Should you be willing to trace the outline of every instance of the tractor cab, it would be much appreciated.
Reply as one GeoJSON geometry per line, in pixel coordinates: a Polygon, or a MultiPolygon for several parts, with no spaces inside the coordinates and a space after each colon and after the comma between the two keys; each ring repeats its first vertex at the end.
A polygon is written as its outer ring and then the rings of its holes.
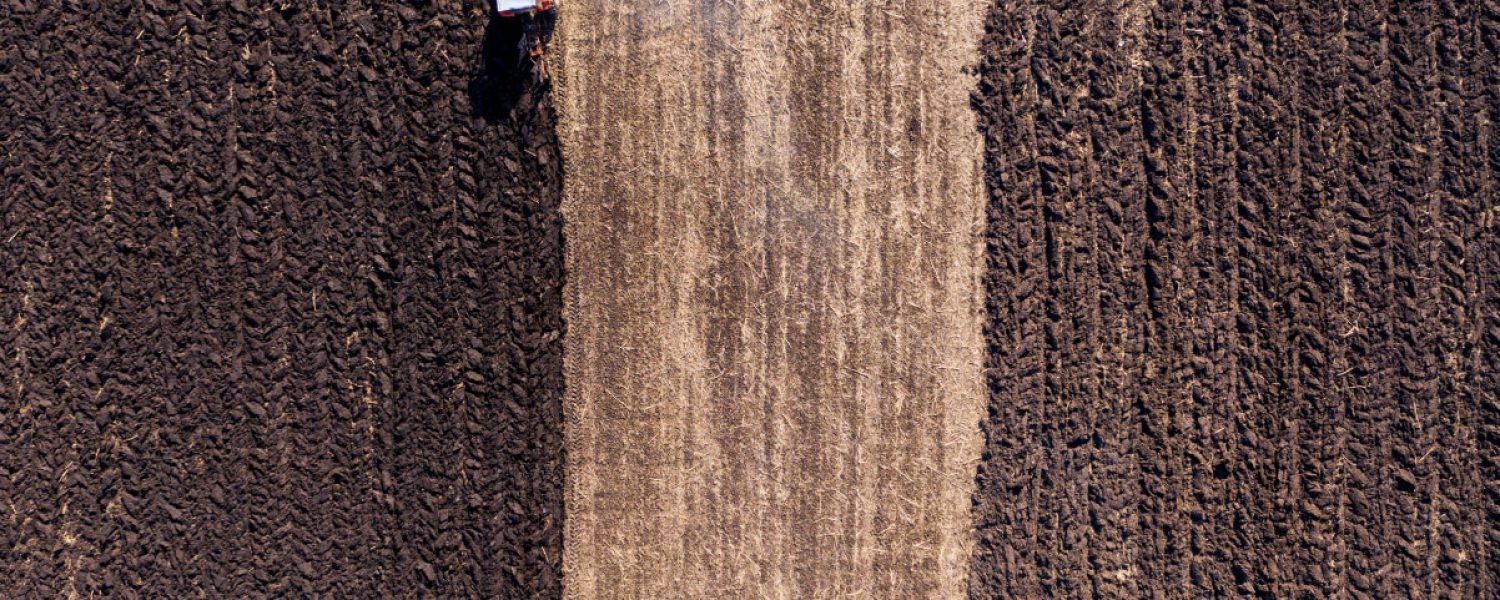
{"type": "Polygon", "coordinates": [[[535,66],[534,72],[538,79],[544,79],[546,75],[544,52],[552,28],[553,16],[551,12],[555,5],[555,0],[490,0],[495,15],[503,18],[519,20],[522,33],[519,45],[522,54],[530,57],[535,66]]]}
{"type": "Polygon", "coordinates": [[[513,16],[528,15],[537,12],[550,10],[553,4],[553,0],[492,0],[494,11],[501,16],[513,16]]]}

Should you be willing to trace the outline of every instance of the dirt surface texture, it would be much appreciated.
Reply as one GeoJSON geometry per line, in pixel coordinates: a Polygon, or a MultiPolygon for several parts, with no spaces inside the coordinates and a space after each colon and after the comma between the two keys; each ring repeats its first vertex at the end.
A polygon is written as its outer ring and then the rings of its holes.
{"type": "Polygon", "coordinates": [[[991,398],[975,513],[978,532],[970,597],[1264,598],[1494,598],[1498,588],[1499,430],[1500,254],[1496,226],[1499,4],[1479,1],[1329,3],[1208,1],[1024,2],[1001,0],[989,16],[977,103],[986,137],[989,200],[988,367],[991,398]]]}
{"type": "Polygon", "coordinates": [[[1500,5],[1493,0],[1314,3],[1285,0],[779,0],[772,2],[564,0],[549,65],[558,91],[532,78],[517,44],[521,20],[489,18],[480,1],[0,1],[0,597],[987,598],[1495,598],[1500,587],[1500,140],[1500,5]]]}
{"type": "Polygon", "coordinates": [[[537,95],[485,74],[486,16],[475,2],[65,2],[4,2],[0,44],[0,515],[0,596],[17,598],[502,597],[561,594],[561,176],[550,111],[537,95]]]}
{"type": "Polygon", "coordinates": [[[972,538],[969,513],[983,402],[980,278],[982,210],[981,145],[969,101],[984,6],[971,0],[730,3],[673,0],[626,3],[580,0],[561,4],[557,33],[559,132],[568,166],[564,210],[568,242],[565,593],[575,598],[952,598],[962,596],[972,538]]]}

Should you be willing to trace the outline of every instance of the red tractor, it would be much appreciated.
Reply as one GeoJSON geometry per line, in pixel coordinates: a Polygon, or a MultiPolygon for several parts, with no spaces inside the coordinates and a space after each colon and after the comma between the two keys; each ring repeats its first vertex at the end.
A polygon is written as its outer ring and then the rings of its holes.
{"type": "Polygon", "coordinates": [[[544,55],[546,36],[541,20],[544,16],[549,17],[555,5],[554,0],[491,0],[494,13],[502,17],[522,19],[523,34],[521,44],[523,53],[530,56],[535,64],[537,77],[545,77],[544,55]]]}

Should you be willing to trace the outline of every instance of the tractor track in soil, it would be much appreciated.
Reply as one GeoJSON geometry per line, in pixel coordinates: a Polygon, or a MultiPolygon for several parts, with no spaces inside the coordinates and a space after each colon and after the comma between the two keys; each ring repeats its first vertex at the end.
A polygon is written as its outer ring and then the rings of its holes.
{"type": "Polygon", "coordinates": [[[1500,23],[1494,3],[1437,1],[1320,7],[1292,2],[1073,2],[1051,5],[1003,0],[991,11],[975,103],[988,139],[989,228],[988,315],[990,410],[974,515],[979,538],[969,585],[971,597],[1494,597],[1500,416],[1497,412],[1500,255],[1495,222],[1496,120],[1500,23]]]}
{"type": "Polygon", "coordinates": [[[477,6],[388,2],[268,6],[246,2],[122,2],[92,9],[15,0],[6,3],[0,46],[0,382],[0,594],[8,597],[519,596],[559,594],[561,550],[561,170],[547,94],[485,77],[480,56],[487,18],[477,6]]]}

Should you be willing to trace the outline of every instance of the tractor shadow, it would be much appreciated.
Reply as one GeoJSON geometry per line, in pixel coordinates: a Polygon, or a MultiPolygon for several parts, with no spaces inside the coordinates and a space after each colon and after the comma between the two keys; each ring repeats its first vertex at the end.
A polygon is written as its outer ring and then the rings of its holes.
{"type": "MultiPolygon", "coordinates": [[[[526,51],[525,44],[527,17],[504,17],[492,15],[486,27],[480,53],[480,68],[468,87],[473,115],[491,122],[510,119],[512,111],[526,94],[536,95],[544,91],[548,84],[535,72],[535,66],[526,51]]],[[[556,17],[548,12],[531,17],[541,32],[543,40],[549,40],[556,17]]]]}
{"type": "Polygon", "coordinates": [[[492,15],[486,27],[480,53],[480,67],[476,75],[470,83],[469,90],[472,112],[476,116],[492,122],[508,118],[511,111],[531,81],[530,67],[522,49],[524,33],[521,19],[501,17],[492,15]]]}

